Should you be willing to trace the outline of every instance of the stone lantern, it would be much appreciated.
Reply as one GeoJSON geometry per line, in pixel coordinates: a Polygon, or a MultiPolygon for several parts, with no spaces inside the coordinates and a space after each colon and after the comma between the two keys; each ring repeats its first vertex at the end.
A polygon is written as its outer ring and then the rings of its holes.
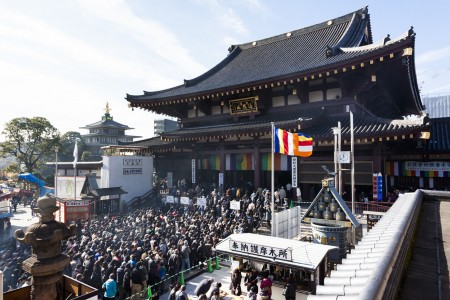
{"type": "Polygon", "coordinates": [[[47,194],[37,200],[37,207],[32,210],[39,215],[39,222],[31,225],[24,232],[20,229],[15,231],[15,239],[24,244],[30,245],[32,250],[32,255],[22,263],[22,269],[32,275],[32,284],[30,299],[35,300],[61,299],[63,294],[62,279],[63,270],[69,264],[70,260],[68,256],[61,253],[61,242],[76,234],[76,226],[73,224],[68,227],[63,223],[55,221],[53,213],[60,209],[56,204],[56,197],[47,194]]]}

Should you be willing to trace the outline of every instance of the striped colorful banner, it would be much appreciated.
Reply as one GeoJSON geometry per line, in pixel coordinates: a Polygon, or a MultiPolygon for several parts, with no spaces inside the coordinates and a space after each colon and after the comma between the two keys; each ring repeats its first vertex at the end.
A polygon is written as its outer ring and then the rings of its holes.
{"type": "Polygon", "coordinates": [[[198,159],[198,169],[207,170],[211,170],[220,171],[221,164],[220,163],[220,155],[212,155],[208,158],[206,158],[198,159]]]}
{"type": "MultiPolygon", "coordinates": [[[[274,162],[275,166],[274,170],[277,171],[289,171],[290,169],[291,161],[291,157],[277,153],[274,153],[274,162]]],[[[261,156],[261,170],[264,171],[270,171],[272,170],[271,161],[271,153],[262,153],[261,156]]]]}
{"type": "Polygon", "coordinates": [[[398,161],[392,162],[394,161],[388,161],[390,162],[386,162],[385,168],[386,172],[386,175],[391,176],[396,176],[421,177],[430,177],[428,178],[450,177],[450,172],[448,171],[441,171],[435,170],[437,171],[431,170],[426,171],[414,170],[406,170],[406,163],[404,162],[398,161]]]}
{"type": "Polygon", "coordinates": [[[244,154],[227,154],[226,157],[226,170],[241,170],[245,171],[250,170],[254,170],[253,155],[248,153],[244,154]]]}

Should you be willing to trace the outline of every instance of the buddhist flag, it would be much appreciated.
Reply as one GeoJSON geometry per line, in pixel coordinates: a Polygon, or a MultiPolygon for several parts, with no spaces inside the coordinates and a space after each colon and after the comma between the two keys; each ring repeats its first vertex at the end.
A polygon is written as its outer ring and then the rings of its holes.
{"type": "Polygon", "coordinates": [[[294,156],[308,157],[312,155],[312,147],[313,139],[306,135],[299,133],[291,133],[284,130],[278,128],[274,128],[274,152],[277,153],[294,156]]]}
{"type": "Polygon", "coordinates": [[[312,155],[313,147],[313,141],[312,137],[310,137],[304,134],[300,133],[297,134],[298,142],[298,154],[295,155],[303,157],[308,157],[312,155]]]}

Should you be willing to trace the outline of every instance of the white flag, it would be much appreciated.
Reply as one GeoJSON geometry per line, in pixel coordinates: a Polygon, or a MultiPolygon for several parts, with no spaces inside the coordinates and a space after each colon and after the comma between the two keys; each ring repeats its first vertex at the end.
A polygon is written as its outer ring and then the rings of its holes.
{"type": "Polygon", "coordinates": [[[77,139],[76,142],[73,153],[74,158],[73,165],[75,169],[76,167],[76,165],[78,161],[78,152],[77,139]]]}

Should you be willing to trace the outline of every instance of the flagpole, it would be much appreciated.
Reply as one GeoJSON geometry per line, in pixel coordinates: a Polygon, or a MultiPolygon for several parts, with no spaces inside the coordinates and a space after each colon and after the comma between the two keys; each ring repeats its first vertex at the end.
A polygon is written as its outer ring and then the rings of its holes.
{"type": "Polygon", "coordinates": [[[73,164],[74,168],[74,200],[76,200],[76,183],[77,167],[78,155],[78,147],[77,145],[78,139],[75,139],[76,143],[75,145],[73,154],[74,158],[73,164]]]}
{"type": "MultiPolygon", "coordinates": [[[[351,160],[351,192],[352,210],[352,214],[355,215],[355,172],[354,151],[354,133],[353,114],[351,110],[350,113],[350,123],[351,143],[351,154],[350,152],[351,160]]],[[[352,242],[354,246],[356,243],[356,231],[354,226],[352,226],[352,242]]]]}
{"type": "Polygon", "coordinates": [[[275,183],[274,176],[274,122],[271,122],[271,129],[272,133],[271,144],[272,151],[271,152],[271,235],[275,237],[275,233],[274,214],[274,208],[275,210],[274,203],[274,181],[275,183]]]}

